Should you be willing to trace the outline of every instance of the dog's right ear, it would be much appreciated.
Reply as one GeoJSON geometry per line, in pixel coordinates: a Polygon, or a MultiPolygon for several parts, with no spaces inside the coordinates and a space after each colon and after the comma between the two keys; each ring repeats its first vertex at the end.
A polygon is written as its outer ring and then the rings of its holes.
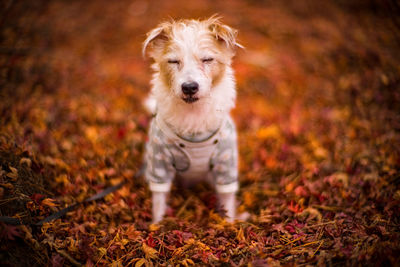
{"type": "Polygon", "coordinates": [[[154,58],[155,56],[165,45],[168,42],[171,29],[171,24],[167,22],[161,24],[156,28],[147,33],[147,37],[143,44],[142,52],[143,56],[146,56],[146,51],[149,51],[149,55],[154,58]]]}

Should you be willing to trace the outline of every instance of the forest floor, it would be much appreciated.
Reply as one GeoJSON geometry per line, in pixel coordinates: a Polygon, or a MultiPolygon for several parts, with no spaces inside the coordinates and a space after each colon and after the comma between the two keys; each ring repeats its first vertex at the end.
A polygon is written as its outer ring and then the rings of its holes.
{"type": "Polygon", "coordinates": [[[17,226],[0,223],[0,263],[10,266],[110,265],[114,266],[189,265],[265,266],[320,264],[327,265],[400,265],[400,8],[395,1],[304,1],[181,1],[11,1],[0,3],[0,215],[18,218],[27,225],[17,226]],[[143,178],[133,178],[140,167],[149,119],[141,103],[149,91],[150,61],[141,57],[141,45],[147,32],[165,18],[204,18],[219,12],[224,22],[239,30],[239,40],[246,48],[238,52],[234,62],[238,92],[237,105],[233,113],[239,133],[240,173],[239,210],[251,213],[247,222],[228,223],[215,212],[215,195],[206,184],[191,190],[172,190],[168,215],[159,225],[151,225],[151,209],[150,192],[143,178]],[[82,204],[62,218],[39,227],[32,224],[69,205],[81,201],[122,180],[129,181],[121,189],[99,201],[82,204]]]}

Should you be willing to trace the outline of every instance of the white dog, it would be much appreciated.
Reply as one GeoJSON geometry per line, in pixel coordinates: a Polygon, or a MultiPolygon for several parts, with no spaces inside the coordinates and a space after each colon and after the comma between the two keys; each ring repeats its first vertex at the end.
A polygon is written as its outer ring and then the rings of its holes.
{"type": "Polygon", "coordinates": [[[151,94],[146,104],[155,116],[151,123],[145,156],[146,166],[145,175],[152,192],[152,210],[154,223],[160,222],[165,214],[167,198],[173,180],[176,176],[188,187],[201,180],[207,180],[216,188],[219,206],[226,210],[227,220],[233,221],[236,215],[235,194],[238,189],[238,159],[236,130],[229,111],[235,106],[236,90],[231,62],[236,47],[242,47],[236,41],[236,30],[224,25],[215,16],[205,20],[185,20],[166,22],[149,32],[143,46],[143,53],[149,55],[154,61],[152,67],[155,72],[153,77],[151,94]]]}

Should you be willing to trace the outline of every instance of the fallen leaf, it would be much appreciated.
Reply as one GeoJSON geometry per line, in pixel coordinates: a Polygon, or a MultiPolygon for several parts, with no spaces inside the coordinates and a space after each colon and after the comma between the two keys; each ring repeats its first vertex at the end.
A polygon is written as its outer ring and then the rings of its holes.
{"type": "Polygon", "coordinates": [[[158,257],[158,251],[153,248],[149,246],[145,243],[143,241],[142,246],[142,250],[145,254],[146,258],[150,259],[154,259],[158,257]]]}
{"type": "Polygon", "coordinates": [[[43,205],[51,207],[59,206],[59,204],[55,203],[54,204],[55,200],[50,198],[46,198],[42,200],[41,203],[43,205]]]}

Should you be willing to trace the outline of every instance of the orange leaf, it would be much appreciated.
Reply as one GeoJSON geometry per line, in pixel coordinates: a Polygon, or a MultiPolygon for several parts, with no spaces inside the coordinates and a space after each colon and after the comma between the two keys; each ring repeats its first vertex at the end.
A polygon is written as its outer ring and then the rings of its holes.
{"type": "Polygon", "coordinates": [[[51,207],[58,206],[60,205],[57,204],[53,202],[56,200],[49,198],[45,198],[47,199],[42,200],[41,204],[47,206],[51,207]]]}

